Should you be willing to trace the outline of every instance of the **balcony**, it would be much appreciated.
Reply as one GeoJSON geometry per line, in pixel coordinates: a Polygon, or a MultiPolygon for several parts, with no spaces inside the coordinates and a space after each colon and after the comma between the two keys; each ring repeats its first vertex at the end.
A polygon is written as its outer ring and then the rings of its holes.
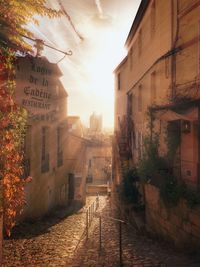
{"type": "Polygon", "coordinates": [[[199,79],[195,79],[193,80],[183,84],[177,84],[175,88],[175,94],[174,96],[175,100],[184,99],[185,101],[188,100],[194,100],[199,99],[200,95],[200,81],[199,79]]]}

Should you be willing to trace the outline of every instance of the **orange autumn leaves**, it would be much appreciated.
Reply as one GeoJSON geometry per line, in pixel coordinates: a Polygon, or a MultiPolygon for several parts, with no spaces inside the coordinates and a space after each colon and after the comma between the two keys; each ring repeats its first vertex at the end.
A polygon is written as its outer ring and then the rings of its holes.
{"type": "Polygon", "coordinates": [[[21,212],[25,202],[24,184],[31,179],[23,179],[23,143],[25,131],[26,119],[26,114],[24,110],[17,106],[13,99],[14,87],[13,76],[14,78],[14,63],[15,57],[11,50],[2,48],[0,51],[0,60],[1,58],[0,67],[1,72],[0,79],[0,167],[0,176],[2,183],[3,205],[4,227],[8,236],[10,235],[12,227],[15,225],[15,217],[21,212]]]}
{"type": "Polygon", "coordinates": [[[29,178],[23,178],[23,147],[26,125],[26,111],[18,106],[13,100],[13,96],[15,88],[14,78],[14,67],[16,59],[16,52],[27,52],[32,50],[32,46],[26,42],[23,36],[32,36],[32,34],[26,26],[30,22],[38,24],[37,19],[33,16],[46,16],[50,18],[61,16],[62,12],[53,9],[47,6],[47,0],[6,0],[0,0],[0,185],[2,188],[2,192],[0,187],[0,201],[4,202],[0,206],[0,212],[2,212],[1,208],[3,205],[4,221],[4,228],[9,236],[12,228],[15,224],[15,219],[18,213],[20,213],[25,203],[25,195],[24,184],[32,179],[29,178]],[[3,191],[3,197],[1,195],[3,191]]]}
{"type": "Polygon", "coordinates": [[[52,18],[60,16],[62,12],[53,9],[47,6],[47,1],[45,0],[5,0],[0,0],[0,46],[9,47],[15,50],[25,51],[29,50],[30,52],[32,49],[31,45],[26,42],[23,37],[24,35],[31,37],[32,33],[27,29],[26,25],[31,22],[37,24],[39,23],[35,16],[36,15],[42,16],[46,16],[52,18]]]}

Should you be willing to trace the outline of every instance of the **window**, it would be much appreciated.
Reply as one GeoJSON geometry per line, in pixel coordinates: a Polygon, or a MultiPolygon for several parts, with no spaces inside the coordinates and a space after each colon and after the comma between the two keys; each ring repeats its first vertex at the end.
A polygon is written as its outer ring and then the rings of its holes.
{"type": "Polygon", "coordinates": [[[129,60],[130,64],[129,67],[130,65],[130,70],[132,70],[132,66],[133,60],[132,61],[133,48],[131,47],[129,55],[129,60]]]}
{"type": "Polygon", "coordinates": [[[92,175],[88,175],[86,178],[86,183],[92,183],[93,181],[93,176],[92,175]]]}
{"type": "Polygon", "coordinates": [[[142,132],[138,132],[138,158],[141,159],[142,155],[142,147],[143,141],[142,132]]]}
{"type": "Polygon", "coordinates": [[[46,152],[46,136],[47,128],[43,127],[42,130],[42,160],[46,159],[45,158],[46,152]]]}
{"type": "Polygon", "coordinates": [[[63,157],[62,144],[61,142],[62,138],[61,140],[62,136],[62,130],[59,126],[57,129],[57,167],[59,167],[63,165],[63,157]]]}
{"type": "Polygon", "coordinates": [[[143,139],[142,132],[138,131],[136,131],[135,142],[135,148],[137,151],[138,158],[139,160],[142,156],[142,151],[143,139]]]}
{"type": "Polygon", "coordinates": [[[155,70],[152,74],[151,72],[151,104],[155,103],[156,97],[157,97],[156,86],[156,73],[155,70]]]}
{"type": "Polygon", "coordinates": [[[32,135],[31,137],[32,129],[30,125],[27,125],[25,137],[24,148],[23,166],[24,171],[23,174],[23,178],[28,178],[26,177],[30,176],[31,166],[31,159],[30,161],[31,155],[31,147],[32,147],[31,143],[32,135]]]}
{"type": "Polygon", "coordinates": [[[155,30],[156,18],[156,11],[155,7],[156,8],[155,4],[155,0],[154,0],[151,6],[151,16],[150,14],[151,18],[151,28],[150,33],[151,31],[151,37],[153,38],[155,34],[155,30]]]}
{"type": "Polygon", "coordinates": [[[127,96],[128,98],[128,103],[127,107],[128,111],[127,109],[128,112],[128,115],[131,116],[132,114],[132,109],[133,101],[133,97],[132,93],[127,96]]]}
{"type": "Polygon", "coordinates": [[[42,152],[41,159],[41,171],[42,173],[50,171],[49,170],[49,154],[47,152],[48,148],[47,145],[48,129],[47,127],[42,127],[42,142],[41,147],[42,151],[40,152],[42,152]]]}
{"type": "Polygon", "coordinates": [[[198,21],[198,54],[197,58],[198,62],[197,61],[198,70],[197,71],[199,76],[200,74],[200,21],[198,21]]]}
{"type": "Polygon", "coordinates": [[[118,90],[122,89],[119,87],[121,87],[120,74],[121,73],[118,73],[117,78],[117,84],[118,90]]]}
{"type": "Polygon", "coordinates": [[[142,50],[142,31],[140,28],[138,35],[138,56],[141,56],[142,50]]]}
{"type": "Polygon", "coordinates": [[[138,111],[142,111],[142,85],[139,85],[138,92],[138,111]]]}
{"type": "Polygon", "coordinates": [[[90,158],[89,163],[89,168],[91,168],[92,164],[92,160],[90,158]]]}

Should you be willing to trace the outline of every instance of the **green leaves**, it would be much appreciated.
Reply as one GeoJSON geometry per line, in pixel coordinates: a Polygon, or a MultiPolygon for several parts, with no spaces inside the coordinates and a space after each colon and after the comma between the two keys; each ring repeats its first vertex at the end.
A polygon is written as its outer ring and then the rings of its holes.
{"type": "Polygon", "coordinates": [[[160,174],[165,170],[167,169],[167,164],[164,158],[160,157],[158,149],[159,149],[159,138],[157,135],[153,135],[152,139],[152,141],[150,137],[146,137],[144,140],[143,147],[143,154],[141,159],[139,162],[138,167],[138,171],[139,175],[144,182],[147,181],[155,176],[155,175],[160,174]]]}
{"type": "Polygon", "coordinates": [[[124,175],[122,181],[120,185],[120,194],[122,199],[126,202],[134,204],[140,204],[141,195],[136,185],[136,182],[139,180],[136,169],[129,169],[124,175]]]}

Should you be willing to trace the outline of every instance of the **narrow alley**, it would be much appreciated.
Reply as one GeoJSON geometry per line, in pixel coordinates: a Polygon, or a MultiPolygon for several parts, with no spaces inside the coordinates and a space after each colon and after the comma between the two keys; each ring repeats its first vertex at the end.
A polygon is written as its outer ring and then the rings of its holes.
{"type": "MultiPolygon", "coordinates": [[[[80,267],[84,266],[89,267],[100,266],[111,267],[119,266],[119,224],[110,219],[111,213],[111,206],[109,200],[106,196],[100,196],[99,206],[97,214],[93,219],[89,228],[88,237],[87,241],[85,229],[86,225],[86,206],[72,215],[64,216],[61,211],[56,214],[52,217],[48,217],[34,224],[28,223],[16,228],[11,238],[4,240],[4,258],[3,267],[29,267],[37,266],[46,267],[58,267],[62,266],[71,267],[80,267]],[[100,252],[99,221],[99,216],[101,213],[102,219],[101,237],[102,243],[100,252]]],[[[145,235],[137,234],[135,230],[128,225],[122,225],[122,258],[123,266],[152,267],[163,266],[177,267],[188,266],[193,267],[200,266],[200,262],[194,259],[190,259],[180,253],[174,251],[172,247],[164,243],[159,243],[146,237],[145,235]]],[[[87,198],[87,206],[91,205],[96,198],[91,196],[87,198]]]]}
{"type": "MultiPolygon", "coordinates": [[[[85,214],[84,208],[71,215],[66,214],[65,210],[61,210],[52,216],[46,217],[43,220],[32,223],[24,223],[15,229],[10,239],[5,239],[3,247],[3,266],[7,267],[38,266],[70,266],[69,262],[73,255],[77,245],[85,229],[85,214]]],[[[94,200],[94,197],[88,197],[86,206],[91,204],[94,200]]]]}
{"type": "Polygon", "coordinates": [[[1,0],[0,5],[0,267],[183,267],[200,267],[200,46],[200,0],[52,0],[1,0]]]}

